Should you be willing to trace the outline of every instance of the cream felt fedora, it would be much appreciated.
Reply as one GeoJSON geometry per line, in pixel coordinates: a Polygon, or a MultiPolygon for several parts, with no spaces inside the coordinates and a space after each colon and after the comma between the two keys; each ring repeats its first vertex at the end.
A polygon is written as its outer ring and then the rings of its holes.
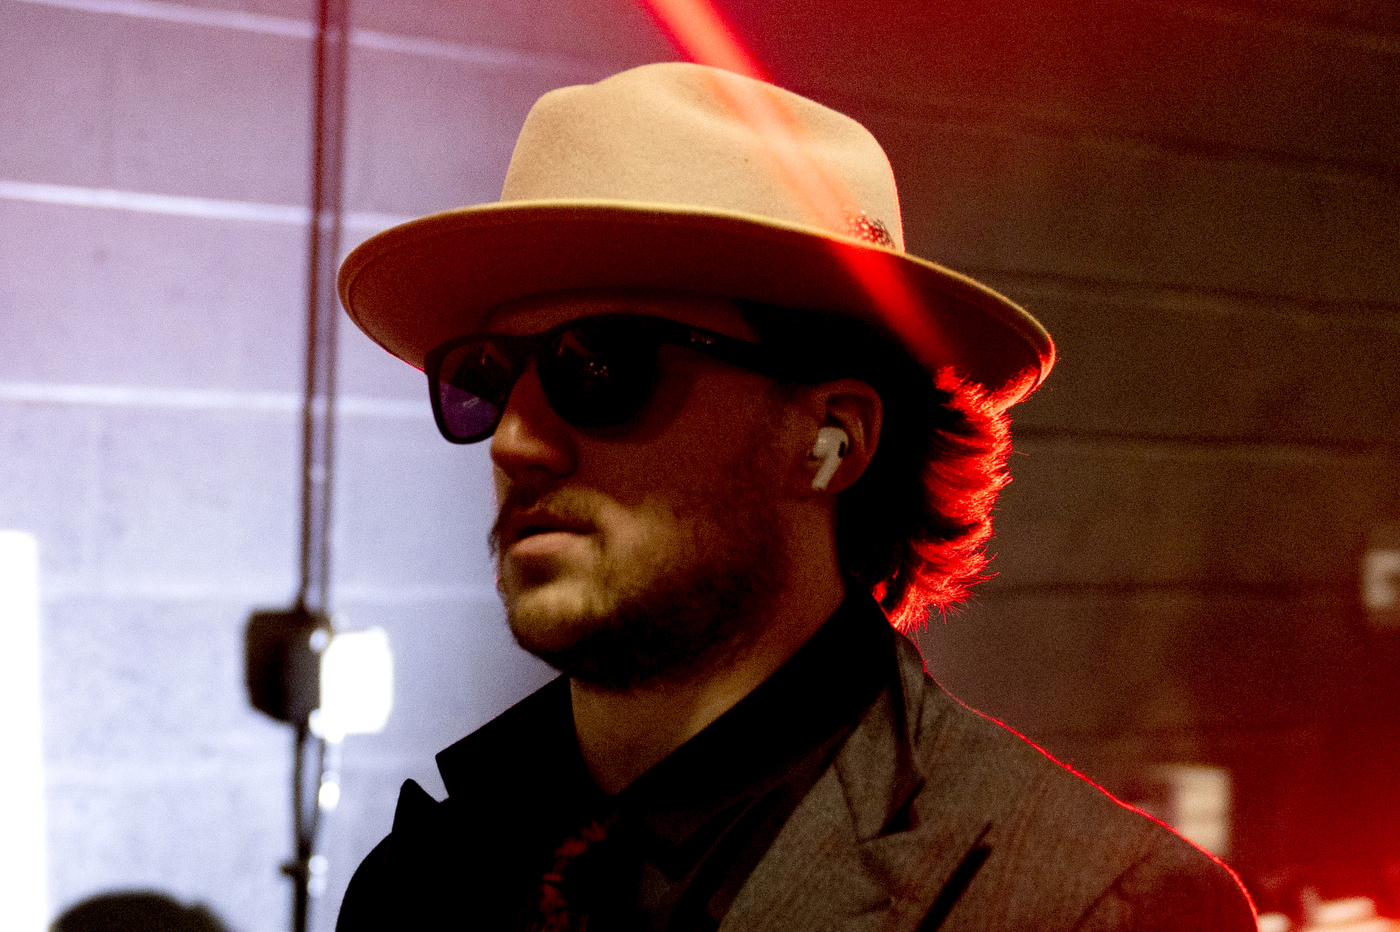
{"type": "Polygon", "coordinates": [[[1033,391],[1054,364],[1054,345],[1039,323],[1016,304],[967,277],[905,253],[895,179],[881,146],[859,123],[815,102],[754,79],[695,64],[663,63],[635,68],[591,85],[560,88],[543,96],[530,112],[517,142],[500,201],[435,214],[383,231],[353,250],[340,269],[339,295],[353,320],[386,350],[421,369],[427,351],[453,337],[478,330],[488,309],[519,298],[590,289],[661,290],[698,293],[860,318],[891,332],[928,369],[948,368],[987,389],[998,407],[1007,407],[1033,391]]]}

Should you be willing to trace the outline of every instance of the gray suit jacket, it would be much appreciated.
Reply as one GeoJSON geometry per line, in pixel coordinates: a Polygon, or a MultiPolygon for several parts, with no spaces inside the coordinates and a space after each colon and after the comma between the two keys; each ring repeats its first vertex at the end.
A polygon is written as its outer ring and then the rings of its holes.
{"type": "MultiPolygon", "coordinates": [[[[797,807],[731,904],[719,932],[1146,932],[1150,931],[1251,932],[1256,928],[1252,907],[1230,871],[1167,829],[1122,805],[1002,726],[959,704],[926,675],[917,649],[906,638],[894,636],[898,673],[866,711],[833,762],[797,807]]],[[[530,758],[542,736],[521,734],[519,712],[511,710],[438,758],[450,796],[440,804],[410,780],[403,788],[391,835],[361,864],[346,894],[337,927],[342,932],[395,929],[500,929],[510,920],[491,911],[514,877],[502,867],[516,838],[519,813],[496,803],[503,796],[542,799],[552,792],[550,764],[530,758]]]]}
{"type": "Polygon", "coordinates": [[[1167,930],[1249,932],[1257,927],[1253,909],[1238,882],[1226,868],[1158,823],[1120,804],[1013,732],[958,703],[927,676],[915,646],[898,637],[901,696],[887,689],[868,710],[839,755],[791,817],[734,902],[720,932],[812,932],[841,929],[850,932],[981,932],[1007,930],[1085,932],[1167,930]]]}

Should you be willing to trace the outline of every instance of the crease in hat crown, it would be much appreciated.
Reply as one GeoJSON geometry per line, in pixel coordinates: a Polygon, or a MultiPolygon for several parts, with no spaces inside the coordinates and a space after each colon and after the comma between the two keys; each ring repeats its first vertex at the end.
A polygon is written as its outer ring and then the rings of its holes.
{"type": "Polygon", "coordinates": [[[928,369],[947,367],[986,388],[999,408],[1021,400],[1041,382],[1054,362],[1054,346],[1041,324],[1013,302],[963,275],[905,252],[897,187],[888,159],[876,139],[854,119],[773,85],[710,67],[683,62],[636,67],[593,84],[554,89],[535,102],[519,135],[499,201],[445,211],[383,231],[355,248],[341,266],[340,299],[357,325],[388,351],[421,369],[425,352],[446,340],[481,328],[492,307],[549,293],[606,290],[691,292],[857,318],[890,331],[887,309],[852,270],[858,265],[908,286],[929,339],[901,342],[928,369]]]}

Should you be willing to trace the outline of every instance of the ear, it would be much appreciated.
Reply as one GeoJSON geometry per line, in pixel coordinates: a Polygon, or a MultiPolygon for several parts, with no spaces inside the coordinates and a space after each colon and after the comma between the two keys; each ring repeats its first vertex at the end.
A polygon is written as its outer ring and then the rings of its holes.
{"type": "MultiPolygon", "coordinates": [[[[851,377],[813,386],[808,391],[809,410],[816,421],[812,428],[811,444],[815,444],[818,428],[823,427],[838,427],[847,435],[846,451],[824,490],[818,490],[816,494],[836,494],[850,487],[864,472],[873,458],[879,441],[883,411],[880,397],[868,383],[851,377]]],[[[814,476],[819,465],[814,460],[811,471],[814,476]]]]}

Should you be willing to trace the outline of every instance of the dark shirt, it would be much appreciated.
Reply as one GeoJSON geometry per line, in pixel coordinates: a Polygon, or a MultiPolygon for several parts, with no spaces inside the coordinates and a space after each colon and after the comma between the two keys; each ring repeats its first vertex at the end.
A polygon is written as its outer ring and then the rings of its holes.
{"type": "MultiPolygon", "coordinates": [[[[467,856],[476,889],[492,891],[494,902],[478,904],[482,928],[527,929],[541,921],[542,882],[548,873],[568,913],[588,916],[589,931],[638,930],[689,932],[714,928],[795,807],[828,766],[864,711],[896,674],[892,629],[868,595],[853,593],[799,653],[747,697],[614,797],[599,792],[587,773],[575,738],[567,679],[560,677],[437,757],[450,798],[442,805],[451,813],[457,843],[468,847],[495,838],[485,856],[467,856]],[[584,852],[561,860],[556,854],[565,840],[599,836],[594,824],[606,830],[602,840],[571,846],[584,852]]],[[[353,881],[342,908],[338,929],[375,928],[347,914],[364,909],[392,919],[394,910],[379,891],[368,897],[353,881]]],[[[395,833],[368,858],[361,872],[379,873],[372,861],[383,860],[401,830],[396,816],[395,833]]]]}

